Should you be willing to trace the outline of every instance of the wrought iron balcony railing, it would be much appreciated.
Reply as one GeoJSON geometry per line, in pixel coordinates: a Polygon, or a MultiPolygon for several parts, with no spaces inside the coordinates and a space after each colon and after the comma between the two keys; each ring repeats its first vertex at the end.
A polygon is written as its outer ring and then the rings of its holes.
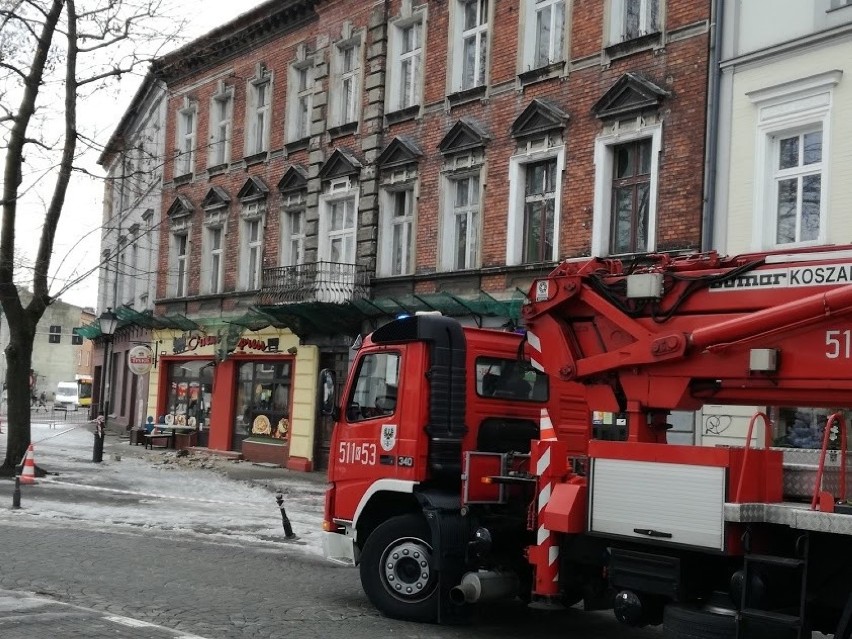
{"type": "Polygon", "coordinates": [[[265,268],[262,275],[262,286],[259,300],[261,304],[270,305],[305,302],[318,302],[339,303],[369,297],[369,274],[365,267],[359,265],[321,261],[290,266],[265,268]]]}

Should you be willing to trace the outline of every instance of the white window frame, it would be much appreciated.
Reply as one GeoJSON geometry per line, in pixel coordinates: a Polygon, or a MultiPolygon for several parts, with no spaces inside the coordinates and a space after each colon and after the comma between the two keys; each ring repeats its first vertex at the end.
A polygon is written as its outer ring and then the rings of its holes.
{"type": "Polygon", "coordinates": [[[173,256],[173,282],[172,291],[174,297],[186,297],[188,293],[188,271],[190,247],[189,236],[188,232],[175,233],[171,235],[172,243],[171,252],[173,256]]]}
{"type": "Polygon", "coordinates": [[[593,212],[592,247],[592,256],[606,256],[610,254],[610,242],[612,207],[612,192],[614,148],[625,143],[650,138],[652,142],[651,151],[651,171],[648,213],[648,252],[656,251],[658,222],[657,215],[657,205],[659,182],[659,159],[662,137],[662,124],[640,125],[638,119],[634,128],[618,128],[596,138],[594,155],[595,169],[595,186],[593,212]]]}
{"type": "Polygon", "coordinates": [[[253,211],[254,207],[265,207],[265,201],[242,203],[243,215],[240,224],[241,267],[239,271],[240,280],[240,290],[259,290],[262,283],[264,234],[265,223],[263,214],[258,215],[253,211]],[[257,227],[257,238],[251,239],[251,231],[255,223],[257,227]]]}
{"type": "Polygon", "coordinates": [[[280,218],[281,239],[280,244],[280,266],[294,266],[304,263],[305,257],[306,227],[307,208],[304,190],[288,194],[283,194],[280,218]],[[300,229],[294,230],[293,219],[300,219],[300,229]]]}
{"type": "Polygon", "coordinates": [[[289,109],[288,142],[293,142],[301,140],[310,136],[314,88],[314,78],[313,59],[309,58],[304,61],[297,62],[290,66],[289,99],[289,109]],[[305,85],[300,84],[304,73],[305,85]],[[305,121],[300,120],[304,115],[305,121]],[[301,105],[305,105],[304,110],[301,105]]]}
{"type": "Polygon", "coordinates": [[[139,275],[138,256],[138,246],[136,240],[130,246],[130,261],[128,277],[128,288],[129,286],[128,299],[131,306],[135,306],[136,300],[136,281],[139,275]]]}
{"type": "Polygon", "coordinates": [[[653,33],[659,32],[664,18],[664,0],[610,0],[609,31],[609,43],[614,44],[631,40],[653,33]],[[640,2],[639,27],[638,33],[628,35],[626,21],[627,2],[640,2]],[[653,13],[652,9],[655,2],[657,7],[657,24],[652,23],[653,13]]]}
{"type": "Polygon", "coordinates": [[[544,67],[566,59],[567,29],[567,0],[522,0],[523,4],[522,38],[522,72],[544,67]],[[550,22],[549,60],[542,62],[537,60],[539,36],[538,14],[547,8],[551,9],[550,22]],[[561,7],[562,15],[562,24],[561,31],[553,28],[556,14],[557,7],[561,7]]]}
{"type": "Polygon", "coordinates": [[[333,126],[340,126],[357,121],[360,101],[361,48],[359,39],[355,38],[342,43],[338,43],[334,48],[335,58],[335,81],[332,87],[332,95],[333,105],[331,122],[333,126]],[[346,68],[347,55],[349,55],[351,63],[350,68],[346,68]]]}
{"type": "Polygon", "coordinates": [[[381,199],[379,237],[379,248],[377,258],[377,275],[381,277],[387,277],[412,274],[415,270],[417,185],[412,182],[398,187],[383,189],[381,199]],[[404,265],[400,271],[396,272],[393,256],[395,238],[394,233],[397,228],[401,228],[403,256],[404,265]],[[399,217],[395,215],[398,199],[401,195],[406,198],[405,207],[405,215],[399,217]]]}
{"type": "Polygon", "coordinates": [[[319,260],[331,262],[331,242],[339,238],[345,239],[351,232],[352,246],[352,255],[351,262],[342,262],[354,264],[357,258],[357,241],[358,221],[359,189],[347,178],[332,181],[326,188],[325,192],[320,197],[320,213],[318,227],[319,242],[318,253],[319,260]],[[354,217],[354,224],[351,229],[331,230],[331,224],[330,215],[332,206],[347,199],[352,202],[354,217]]]}
{"type": "Polygon", "coordinates": [[[387,98],[387,111],[391,112],[422,104],[425,21],[420,13],[409,18],[391,23],[390,28],[389,59],[390,59],[387,98]],[[404,31],[411,29],[417,34],[417,46],[406,53],[402,51],[404,31]],[[411,65],[415,70],[413,79],[407,91],[403,83],[403,70],[406,65],[411,65]]]}
{"type": "Polygon", "coordinates": [[[250,98],[247,113],[248,122],[246,127],[247,133],[245,144],[245,153],[247,157],[268,151],[270,142],[272,89],[272,77],[269,71],[260,71],[259,76],[249,82],[249,92],[250,98]],[[261,103],[261,95],[266,100],[261,103]]]}
{"type": "Polygon", "coordinates": [[[526,199],[526,165],[556,158],[556,188],[554,208],[553,252],[548,261],[558,260],[562,195],[564,188],[565,144],[552,145],[546,140],[537,139],[526,142],[524,150],[510,157],[509,168],[509,204],[506,257],[507,266],[523,264],[523,254],[524,223],[526,199]]]}
{"type": "Polygon", "coordinates": [[[452,11],[451,16],[452,26],[450,30],[451,40],[450,48],[451,54],[451,81],[450,92],[453,93],[487,85],[489,80],[491,29],[492,19],[494,9],[492,0],[452,0],[451,7],[452,11]],[[471,38],[475,39],[477,52],[474,63],[474,76],[472,84],[466,87],[464,73],[464,57],[465,42],[471,38]],[[477,14],[479,18],[479,24],[469,29],[465,29],[464,21],[466,4],[477,2],[477,14]],[[482,21],[482,7],[485,7],[487,14],[486,20],[482,21]],[[480,51],[484,47],[484,55],[480,51]]]}
{"type": "Polygon", "coordinates": [[[178,124],[177,129],[177,144],[178,154],[175,164],[175,177],[192,174],[194,171],[197,146],[196,140],[198,119],[198,111],[196,103],[187,100],[185,104],[177,113],[178,124]]]}
{"type": "MultiPolygon", "coordinates": [[[[481,261],[481,247],[482,227],[483,189],[481,169],[462,173],[446,174],[442,177],[443,187],[441,230],[440,257],[440,270],[444,272],[479,268],[481,261]],[[461,209],[455,207],[456,184],[462,180],[476,180],[477,204],[469,204],[461,209]],[[457,218],[462,215],[467,216],[466,259],[465,265],[461,265],[456,262],[456,224],[457,218]],[[471,218],[474,214],[478,219],[476,226],[471,223],[471,218]]],[[[468,188],[470,192],[471,187],[469,182],[468,188]]]]}
{"type": "Polygon", "coordinates": [[[842,77],[842,71],[834,70],[775,86],[746,93],[757,109],[754,180],[755,181],[752,224],[752,247],[756,250],[767,250],[773,248],[788,248],[826,244],[830,236],[829,219],[830,170],[831,114],[833,102],[833,90],[842,77]],[[781,137],[821,127],[822,133],[822,152],[820,214],[820,230],[816,240],[777,245],[777,195],[774,178],[775,172],[774,160],[777,155],[777,142],[781,137]]]}
{"type": "Polygon", "coordinates": [[[224,226],[205,226],[204,231],[204,240],[205,246],[204,257],[204,276],[203,289],[206,294],[218,294],[224,291],[223,271],[225,254],[224,252],[226,235],[224,226]],[[215,246],[214,238],[217,233],[219,234],[219,247],[215,246]]]}
{"type": "Polygon", "coordinates": [[[229,87],[224,87],[212,96],[210,104],[210,147],[208,161],[208,167],[224,165],[229,163],[231,158],[231,140],[233,109],[233,89],[229,87]]]}

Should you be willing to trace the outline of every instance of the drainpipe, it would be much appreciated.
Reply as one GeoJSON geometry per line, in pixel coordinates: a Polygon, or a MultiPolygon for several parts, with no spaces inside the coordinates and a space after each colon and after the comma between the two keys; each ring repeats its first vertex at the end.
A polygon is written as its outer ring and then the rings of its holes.
{"type": "Polygon", "coordinates": [[[711,26],[713,33],[711,37],[708,82],[708,93],[705,164],[704,205],[702,221],[702,252],[713,249],[713,239],[716,215],[716,191],[718,148],[718,131],[721,71],[719,65],[723,40],[724,0],[713,0],[711,26]]]}

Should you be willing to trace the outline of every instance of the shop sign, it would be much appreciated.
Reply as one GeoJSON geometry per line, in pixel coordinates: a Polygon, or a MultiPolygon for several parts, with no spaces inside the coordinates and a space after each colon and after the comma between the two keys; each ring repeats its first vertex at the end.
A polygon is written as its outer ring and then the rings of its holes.
{"type": "Polygon", "coordinates": [[[144,375],[150,372],[154,361],[154,356],[151,348],[146,345],[137,345],[129,350],[127,360],[129,370],[136,375],[144,375]]]}
{"type": "Polygon", "coordinates": [[[266,341],[257,339],[244,338],[240,338],[234,350],[247,350],[249,349],[259,351],[266,351],[268,347],[266,341]]]}
{"type": "Polygon", "coordinates": [[[220,336],[216,335],[209,336],[203,335],[201,336],[184,333],[183,335],[174,339],[172,350],[174,354],[180,354],[196,350],[204,347],[217,345],[220,340],[220,336]]]}

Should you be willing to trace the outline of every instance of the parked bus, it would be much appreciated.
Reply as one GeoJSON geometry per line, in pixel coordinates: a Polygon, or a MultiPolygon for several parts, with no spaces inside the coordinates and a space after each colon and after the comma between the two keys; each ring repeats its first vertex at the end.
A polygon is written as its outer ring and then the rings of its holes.
{"type": "Polygon", "coordinates": [[[80,407],[88,409],[91,405],[92,401],[92,391],[93,381],[91,376],[78,374],[76,377],[77,386],[78,404],[80,407]]]}

